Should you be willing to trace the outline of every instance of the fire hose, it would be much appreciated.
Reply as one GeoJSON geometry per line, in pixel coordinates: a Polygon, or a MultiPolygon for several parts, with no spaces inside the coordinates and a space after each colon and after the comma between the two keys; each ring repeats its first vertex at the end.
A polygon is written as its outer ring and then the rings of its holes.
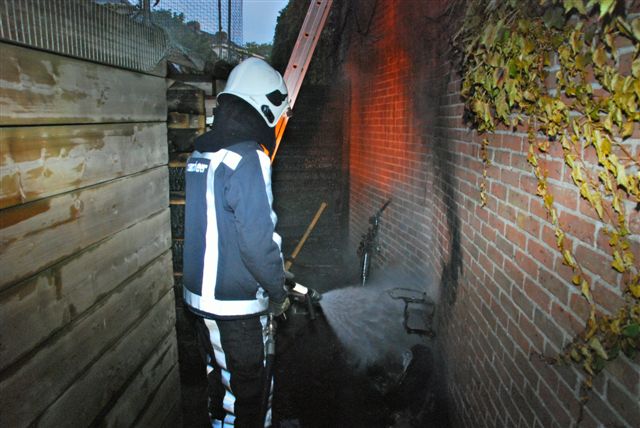
{"type": "MultiPolygon", "coordinates": [[[[265,328],[266,335],[265,348],[265,377],[263,387],[261,410],[261,414],[266,424],[266,421],[273,379],[275,357],[276,353],[276,338],[277,322],[273,314],[269,314],[267,324],[265,328]]],[[[285,286],[289,298],[295,303],[302,303],[306,305],[308,312],[309,319],[313,321],[316,317],[315,306],[322,297],[320,293],[295,282],[293,274],[287,271],[286,274],[285,286]]],[[[281,315],[286,320],[286,314],[281,315]]]]}
{"type": "MultiPolygon", "coordinates": [[[[321,294],[314,290],[297,283],[294,279],[294,275],[288,271],[310,234],[314,228],[327,205],[325,201],[322,203],[300,241],[293,252],[291,258],[285,263],[285,286],[289,298],[294,302],[304,303],[307,307],[309,318],[312,321],[316,319],[316,314],[314,305],[321,299],[321,294]]],[[[276,349],[276,335],[277,323],[273,314],[269,314],[267,324],[265,328],[266,337],[265,346],[265,377],[263,387],[261,407],[261,414],[266,425],[272,384],[276,349]]]]}

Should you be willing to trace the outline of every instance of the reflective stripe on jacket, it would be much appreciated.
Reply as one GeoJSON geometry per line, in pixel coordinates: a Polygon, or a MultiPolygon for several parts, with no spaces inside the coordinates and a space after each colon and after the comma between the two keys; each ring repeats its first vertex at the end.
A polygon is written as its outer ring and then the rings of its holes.
{"type": "Polygon", "coordinates": [[[271,173],[270,160],[255,142],[241,142],[214,152],[193,152],[186,165],[186,189],[185,228],[183,262],[184,272],[184,298],[186,303],[200,313],[213,317],[235,317],[260,313],[267,309],[269,296],[277,302],[285,299],[283,261],[281,253],[281,238],[275,231],[277,218],[272,209],[271,173]]]}

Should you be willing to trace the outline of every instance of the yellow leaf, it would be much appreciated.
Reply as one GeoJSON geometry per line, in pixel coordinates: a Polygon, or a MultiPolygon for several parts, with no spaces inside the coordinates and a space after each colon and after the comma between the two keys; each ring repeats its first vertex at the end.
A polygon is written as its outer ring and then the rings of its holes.
{"type": "Polygon", "coordinates": [[[572,281],[574,285],[578,285],[581,284],[581,276],[578,274],[577,274],[572,277],[572,281]]]}
{"type": "Polygon", "coordinates": [[[583,295],[587,300],[588,302],[592,304],[593,300],[590,289],[589,284],[586,280],[583,279],[581,283],[581,291],[583,295]]]}
{"type": "Polygon", "coordinates": [[[565,160],[568,166],[572,168],[574,168],[574,159],[572,155],[568,154],[565,155],[565,160]]]}
{"type": "Polygon", "coordinates": [[[590,202],[592,201],[592,195],[590,191],[589,190],[588,185],[586,182],[582,182],[579,187],[581,196],[583,197],[590,202]]]}
{"type": "Polygon", "coordinates": [[[597,355],[606,360],[607,359],[609,358],[608,355],[605,350],[601,343],[597,337],[592,337],[590,341],[589,342],[589,346],[595,351],[597,355]]]}
{"type": "Polygon", "coordinates": [[[569,250],[564,250],[563,255],[565,264],[571,267],[576,267],[576,263],[574,259],[569,250]]]}
{"type": "Polygon", "coordinates": [[[637,41],[640,41],[640,18],[636,18],[632,21],[631,26],[633,35],[637,41]]]}
{"type": "Polygon", "coordinates": [[[547,209],[550,209],[553,204],[554,199],[553,196],[553,195],[547,193],[547,194],[544,195],[544,202],[547,209]]]}
{"type": "Polygon", "coordinates": [[[623,255],[623,260],[627,266],[633,266],[634,259],[634,255],[632,252],[626,251],[625,251],[623,255]]]}
{"type": "Polygon", "coordinates": [[[582,175],[581,168],[579,164],[575,164],[573,168],[572,169],[571,175],[575,183],[576,184],[578,185],[585,180],[583,178],[582,175]]]}
{"type": "Polygon", "coordinates": [[[635,298],[640,299],[640,283],[634,283],[636,284],[631,284],[629,287],[629,289],[631,293],[635,298]]]}
{"type": "Polygon", "coordinates": [[[593,60],[596,65],[601,68],[606,64],[607,59],[605,51],[603,47],[599,46],[593,54],[593,60]]]}
{"type": "Polygon", "coordinates": [[[570,356],[574,361],[579,362],[580,362],[582,358],[581,356],[576,349],[571,349],[570,354],[570,356]]]}
{"type": "Polygon", "coordinates": [[[600,193],[596,192],[594,192],[590,194],[591,198],[589,200],[596,211],[600,219],[603,219],[604,215],[604,212],[600,193]]]}
{"type": "Polygon", "coordinates": [[[565,247],[563,246],[564,238],[564,233],[559,233],[561,234],[557,234],[557,247],[561,250],[565,247]]]}
{"type": "Polygon", "coordinates": [[[633,134],[634,126],[634,122],[630,120],[625,122],[622,128],[621,132],[621,136],[623,139],[628,137],[632,135],[633,134]]]}
{"type": "Polygon", "coordinates": [[[622,214],[622,209],[619,198],[616,193],[616,195],[614,195],[612,202],[612,206],[615,211],[619,214],[622,214]]]}
{"type": "Polygon", "coordinates": [[[622,186],[626,189],[628,189],[628,181],[625,169],[623,165],[618,164],[617,167],[617,171],[616,180],[620,186],[622,186]]]}
{"type": "Polygon", "coordinates": [[[625,271],[625,268],[624,263],[620,254],[618,251],[614,251],[613,256],[614,259],[612,263],[612,267],[616,270],[621,273],[625,271]]]}

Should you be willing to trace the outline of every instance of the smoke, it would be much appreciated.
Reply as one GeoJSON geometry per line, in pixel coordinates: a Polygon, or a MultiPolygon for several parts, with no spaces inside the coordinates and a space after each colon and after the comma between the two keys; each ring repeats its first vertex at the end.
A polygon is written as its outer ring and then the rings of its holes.
{"type": "MultiPolygon", "coordinates": [[[[425,344],[426,340],[423,336],[408,333],[404,326],[404,316],[405,302],[400,299],[394,299],[388,294],[388,290],[399,287],[410,288],[403,284],[387,280],[376,283],[372,282],[363,287],[358,285],[330,291],[324,294],[320,304],[329,324],[348,353],[347,360],[358,369],[363,369],[377,365],[404,365],[411,346],[418,344],[425,344]]],[[[423,290],[411,287],[417,291],[423,290]]]]}

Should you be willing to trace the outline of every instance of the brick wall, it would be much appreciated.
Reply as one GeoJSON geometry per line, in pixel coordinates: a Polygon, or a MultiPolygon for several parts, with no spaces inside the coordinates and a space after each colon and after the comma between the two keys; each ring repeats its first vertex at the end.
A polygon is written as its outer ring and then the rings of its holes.
{"type": "MultiPolygon", "coordinates": [[[[526,160],[526,134],[501,131],[490,137],[489,201],[485,208],[478,203],[482,169],[479,153],[481,137],[463,122],[464,109],[459,96],[460,79],[451,65],[447,33],[455,31],[445,11],[447,1],[352,1],[347,29],[349,48],[345,70],[351,89],[346,131],[350,160],[350,194],[349,239],[353,249],[367,227],[367,219],[389,196],[394,200],[384,215],[381,230],[382,253],[376,265],[400,265],[422,282],[430,295],[439,300],[440,325],[439,338],[448,376],[448,386],[456,426],[569,426],[578,419],[582,372],[578,368],[549,366],[534,355],[555,355],[583,326],[589,308],[570,282],[570,272],[561,262],[553,234],[540,200],[531,194],[537,183],[526,160]]],[[[607,243],[602,227],[575,190],[559,152],[552,151],[543,159],[571,245],[594,281],[594,294],[604,311],[614,310],[621,302],[620,279],[606,261],[607,243]]],[[[633,426],[639,419],[640,367],[622,355],[597,377],[580,426],[633,426]]],[[[632,50],[621,45],[622,61],[630,61],[632,50]]],[[[632,218],[633,231],[638,238],[638,212],[632,218]]],[[[637,157],[640,143],[635,143],[633,151],[637,157]]]]}
{"type": "Polygon", "coordinates": [[[343,167],[342,132],[342,115],[344,103],[344,91],[341,84],[331,85],[307,84],[301,87],[294,114],[289,123],[273,165],[272,184],[274,196],[274,209],[278,216],[277,230],[283,239],[282,249],[286,259],[290,257],[323,202],[328,205],[298,255],[290,270],[296,275],[296,280],[321,292],[343,284],[346,276],[342,271],[343,238],[346,225],[345,216],[347,205],[346,171],[343,167]]]}

